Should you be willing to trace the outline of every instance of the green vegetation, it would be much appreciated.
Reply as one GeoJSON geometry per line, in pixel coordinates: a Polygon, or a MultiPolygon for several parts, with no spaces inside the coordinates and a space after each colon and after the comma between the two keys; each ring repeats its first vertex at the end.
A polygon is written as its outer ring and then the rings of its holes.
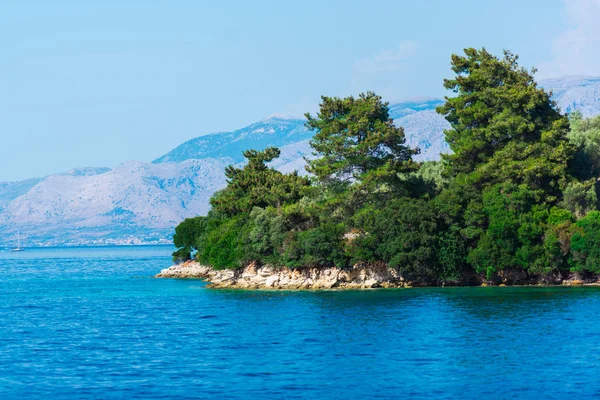
{"type": "Polygon", "coordinates": [[[453,77],[443,83],[453,94],[438,110],[452,125],[444,134],[452,152],[437,162],[416,163],[411,157],[419,152],[406,145],[403,128],[395,126],[389,116],[387,103],[372,92],[342,99],[323,97],[317,116],[307,114],[307,127],[315,133],[311,145],[315,156],[306,161],[310,178],[280,173],[266,164],[279,156],[279,149],[246,150],[247,164],[242,168],[227,168],[228,186],[211,199],[212,209],[208,216],[187,219],[176,228],[174,259],[189,260],[193,252],[199,262],[218,268],[240,268],[251,262],[291,267],[348,267],[358,263],[384,263],[410,280],[433,284],[460,280],[475,273],[493,280],[504,270],[539,276],[570,271],[600,273],[600,217],[597,184],[600,174],[600,117],[586,120],[580,114],[562,115],[548,94],[536,85],[531,72],[518,65],[518,57],[507,51],[499,59],[483,49],[466,49],[463,55],[452,55],[453,77]]]}

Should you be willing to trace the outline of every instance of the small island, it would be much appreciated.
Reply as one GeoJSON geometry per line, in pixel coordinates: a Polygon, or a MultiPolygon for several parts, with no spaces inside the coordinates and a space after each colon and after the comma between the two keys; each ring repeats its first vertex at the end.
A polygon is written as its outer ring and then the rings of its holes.
{"type": "Polygon", "coordinates": [[[175,229],[175,265],[162,271],[157,277],[199,278],[210,281],[213,287],[288,289],[319,289],[469,285],[582,284],[597,282],[600,271],[600,219],[598,192],[600,172],[600,118],[584,119],[580,113],[562,114],[547,92],[537,86],[533,73],[518,65],[518,57],[507,51],[499,58],[482,49],[468,49],[450,59],[454,76],[444,81],[444,87],[454,93],[436,110],[452,124],[444,136],[453,153],[442,156],[441,161],[417,162],[418,149],[407,145],[403,128],[395,126],[389,115],[388,104],[371,91],[356,98],[323,97],[317,115],[306,114],[306,126],[315,133],[310,143],[314,154],[306,160],[308,176],[279,172],[268,165],[281,154],[277,147],[243,152],[248,162],[242,167],[227,167],[228,186],[212,196],[209,215],[186,219],[175,229]]]}

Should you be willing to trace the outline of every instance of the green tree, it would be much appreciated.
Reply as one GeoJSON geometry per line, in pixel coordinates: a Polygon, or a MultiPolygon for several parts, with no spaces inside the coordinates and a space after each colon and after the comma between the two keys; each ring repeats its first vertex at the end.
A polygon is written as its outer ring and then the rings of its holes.
{"type": "Polygon", "coordinates": [[[466,174],[463,179],[480,188],[484,185],[510,181],[516,184],[526,184],[533,190],[544,189],[547,202],[555,202],[560,196],[560,190],[567,182],[567,164],[571,158],[574,150],[566,138],[569,126],[567,118],[559,113],[549,94],[537,86],[532,75],[535,71],[529,72],[518,65],[518,57],[505,50],[503,58],[499,59],[483,49],[467,48],[464,56],[452,55],[451,65],[456,77],[444,80],[444,86],[455,93],[456,97],[446,97],[446,103],[438,108],[438,112],[446,117],[452,127],[444,133],[453,154],[444,155],[453,175],[466,174]]]}
{"type": "Polygon", "coordinates": [[[434,282],[449,276],[451,272],[445,270],[445,266],[440,264],[438,259],[440,246],[438,238],[439,230],[438,219],[433,208],[429,202],[423,199],[401,198],[388,203],[384,208],[376,208],[368,207],[357,213],[355,225],[359,227],[361,232],[349,245],[349,252],[355,262],[359,261],[382,262],[395,269],[408,279],[427,282],[434,282]]]}
{"type": "Polygon", "coordinates": [[[573,255],[573,271],[587,271],[596,273],[600,273],[600,211],[593,211],[575,223],[576,229],[571,240],[571,248],[573,255]]]}
{"type": "Polygon", "coordinates": [[[199,236],[203,234],[206,228],[207,217],[201,216],[191,218],[187,218],[175,228],[175,233],[173,237],[174,245],[178,248],[173,254],[174,261],[185,261],[190,260],[193,251],[197,250],[199,236]]]}
{"type": "Polygon", "coordinates": [[[589,212],[597,209],[598,202],[598,198],[596,190],[596,179],[592,179],[583,182],[575,181],[569,183],[563,192],[563,199],[560,204],[564,208],[570,211],[578,218],[585,216],[589,212]]]}
{"type": "Polygon", "coordinates": [[[280,156],[280,149],[269,147],[263,151],[249,150],[244,152],[244,156],[248,159],[248,163],[242,168],[230,166],[225,169],[228,184],[226,188],[219,192],[211,198],[211,204],[214,211],[231,217],[241,213],[250,213],[254,207],[266,208],[270,206],[278,208],[284,205],[298,201],[302,196],[306,188],[310,185],[310,181],[305,177],[299,176],[296,171],[290,174],[284,174],[265,164],[280,156]]]}
{"type": "Polygon", "coordinates": [[[332,222],[324,222],[315,227],[305,230],[298,233],[297,238],[299,248],[298,253],[301,266],[316,267],[335,267],[344,268],[348,266],[348,258],[345,251],[344,238],[345,229],[344,224],[332,222]]]}
{"type": "MultiPolygon", "coordinates": [[[[451,128],[444,133],[453,153],[443,156],[448,173],[453,179],[442,197],[453,198],[456,204],[462,204],[462,209],[454,210],[454,222],[460,226],[460,234],[469,249],[468,261],[478,272],[485,272],[491,277],[500,269],[521,268],[539,273],[549,269],[544,243],[548,210],[562,200],[564,190],[573,179],[569,172],[569,164],[574,154],[574,148],[568,141],[568,119],[560,113],[548,94],[535,83],[533,74],[518,65],[518,57],[505,50],[504,58],[497,58],[486,51],[469,48],[464,50],[464,56],[454,54],[451,61],[454,78],[444,80],[444,86],[455,93],[456,97],[446,97],[446,103],[437,110],[451,123],[451,128]],[[464,191],[468,201],[459,199],[464,191]]],[[[453,204],[442,207],[452,210],[453,204]]]]}
{"type": "Polygon", "coordinates": [[[573,160],[573,173],[581,179],[585,180],[593,178],[598,178],[600,175],[600,116],[587,119],[583,119],[581,112],[575,112],[569,116],[571,129],[568,135],[569,140],[577,149],[577,153],[573,160]]]}
{"type": "Polygon", "coordinates": [[[485,191],[483,198],[482,213],[486,219],[487,225],[483,231],[474,248],[468,255],[468,259],[478,272],[486,272],[490,278],[494,271],[521,267],[525,269],[532,267],[538,262],[543,251],[542,244],[542,224],[545,220],[547,213],[537,205],[536,193],[530,190],[524,185],[518,186],[512,183],[494,185],[485,191]]]}
{"type": "Polygon", "coordinates": [[[574,224],[574,218],[571,212],[554,206],[550,211],[547,223],[547,229],[544,238],[544,247],[549,266],[559,271],[568,271],[571,257],[571,238],[573,234],[574,224]]]}
{"type": "Polygon", "coordinates": [[[246,234],[247,227],[245,223],[248,216],[247,214],[240,214],[233,217],[223,217],[216,215],[208,220],[205,233],[198,238],[198,245],[197,260],[205,265],[209,265],[217,269],[233,269],[243,267],[246,261],[251,261],[244,257],[245,253],[242,242],[242,239],[246,234]]]}
{"type": "Polygon", "coordinates": [[[342,99],[335,97],[323,97],[316,117],[306,114],[308,128],[316,133],[310,143],[315,152],[316,159],[308,160],[307,170],[315,175],[324,184],[349,184],[362,181],[368,172],[379,171],[379,178],[396,179],[396,173],[415,169],[410,162],[413,154],[417,154],[417,150],[410,149],[405,143],[405,135],[403,129],[395,126],[389,115],[388,104],[371,91],[356,98],[350,97],[342,99]]]}

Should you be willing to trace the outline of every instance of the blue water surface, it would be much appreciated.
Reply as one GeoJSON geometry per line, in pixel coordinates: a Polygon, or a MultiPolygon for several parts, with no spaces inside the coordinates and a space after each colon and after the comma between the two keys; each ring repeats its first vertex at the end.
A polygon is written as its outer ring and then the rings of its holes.
{"type": "Polygon", "coordinates": [[[210,290],[201,281],[153,279],[153,275],[169,264],[171,247],[146,247],[54,249],[29,249],[24,253],[0,253],[0,398],[105,398],[255,398],[259,399],[470,398],[591,398],[600,396],[600,289],[595,287],[507,288],[441,288],[328,292],[286,292],[210,290]]]}

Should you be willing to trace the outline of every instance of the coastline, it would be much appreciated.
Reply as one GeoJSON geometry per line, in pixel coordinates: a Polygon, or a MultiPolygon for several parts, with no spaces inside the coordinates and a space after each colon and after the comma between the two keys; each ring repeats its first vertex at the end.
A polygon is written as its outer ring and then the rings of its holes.
{"type": "Polygon", "coordinates": [[[243,268],[234,270],[229,269],[221,270],[216,270],[193,261],[189,261],[184,263],[175,265],[163,270],[154,277],[159,278],[176,278],[199,279],[209,282],[208,288],[220,288],[302,290],[357,289],[411,287],[410,282],[406,281],[396,273],[382,265],[357,265],[350,269],[330,268],[275,268],[268,266],[259,266],[253,263],[243,268]]]}
{"type": "Polygon", "coordinates": [[[429,282],[417,282],[405,279],[394,270],[388,268],[383,264],[358,264],[348,269],[332,268],[276,268],[269,266],[260,266],[253,263],[243,268],[218,270],[191,260],[162,270],[154,278],[198,279],[209,282],[208,288],[225,288],[259,290],[321,290],[431,287],[454,286],[599,286],[600,282],[598,275],[583,277],[579,274],[571,273],[566,276],[555,274],[543,276],[529,276],[511,271],[501,271],[498,279],[494,281],[486,280],[483,276],[474,274],[459,281],[429,282]]]}

